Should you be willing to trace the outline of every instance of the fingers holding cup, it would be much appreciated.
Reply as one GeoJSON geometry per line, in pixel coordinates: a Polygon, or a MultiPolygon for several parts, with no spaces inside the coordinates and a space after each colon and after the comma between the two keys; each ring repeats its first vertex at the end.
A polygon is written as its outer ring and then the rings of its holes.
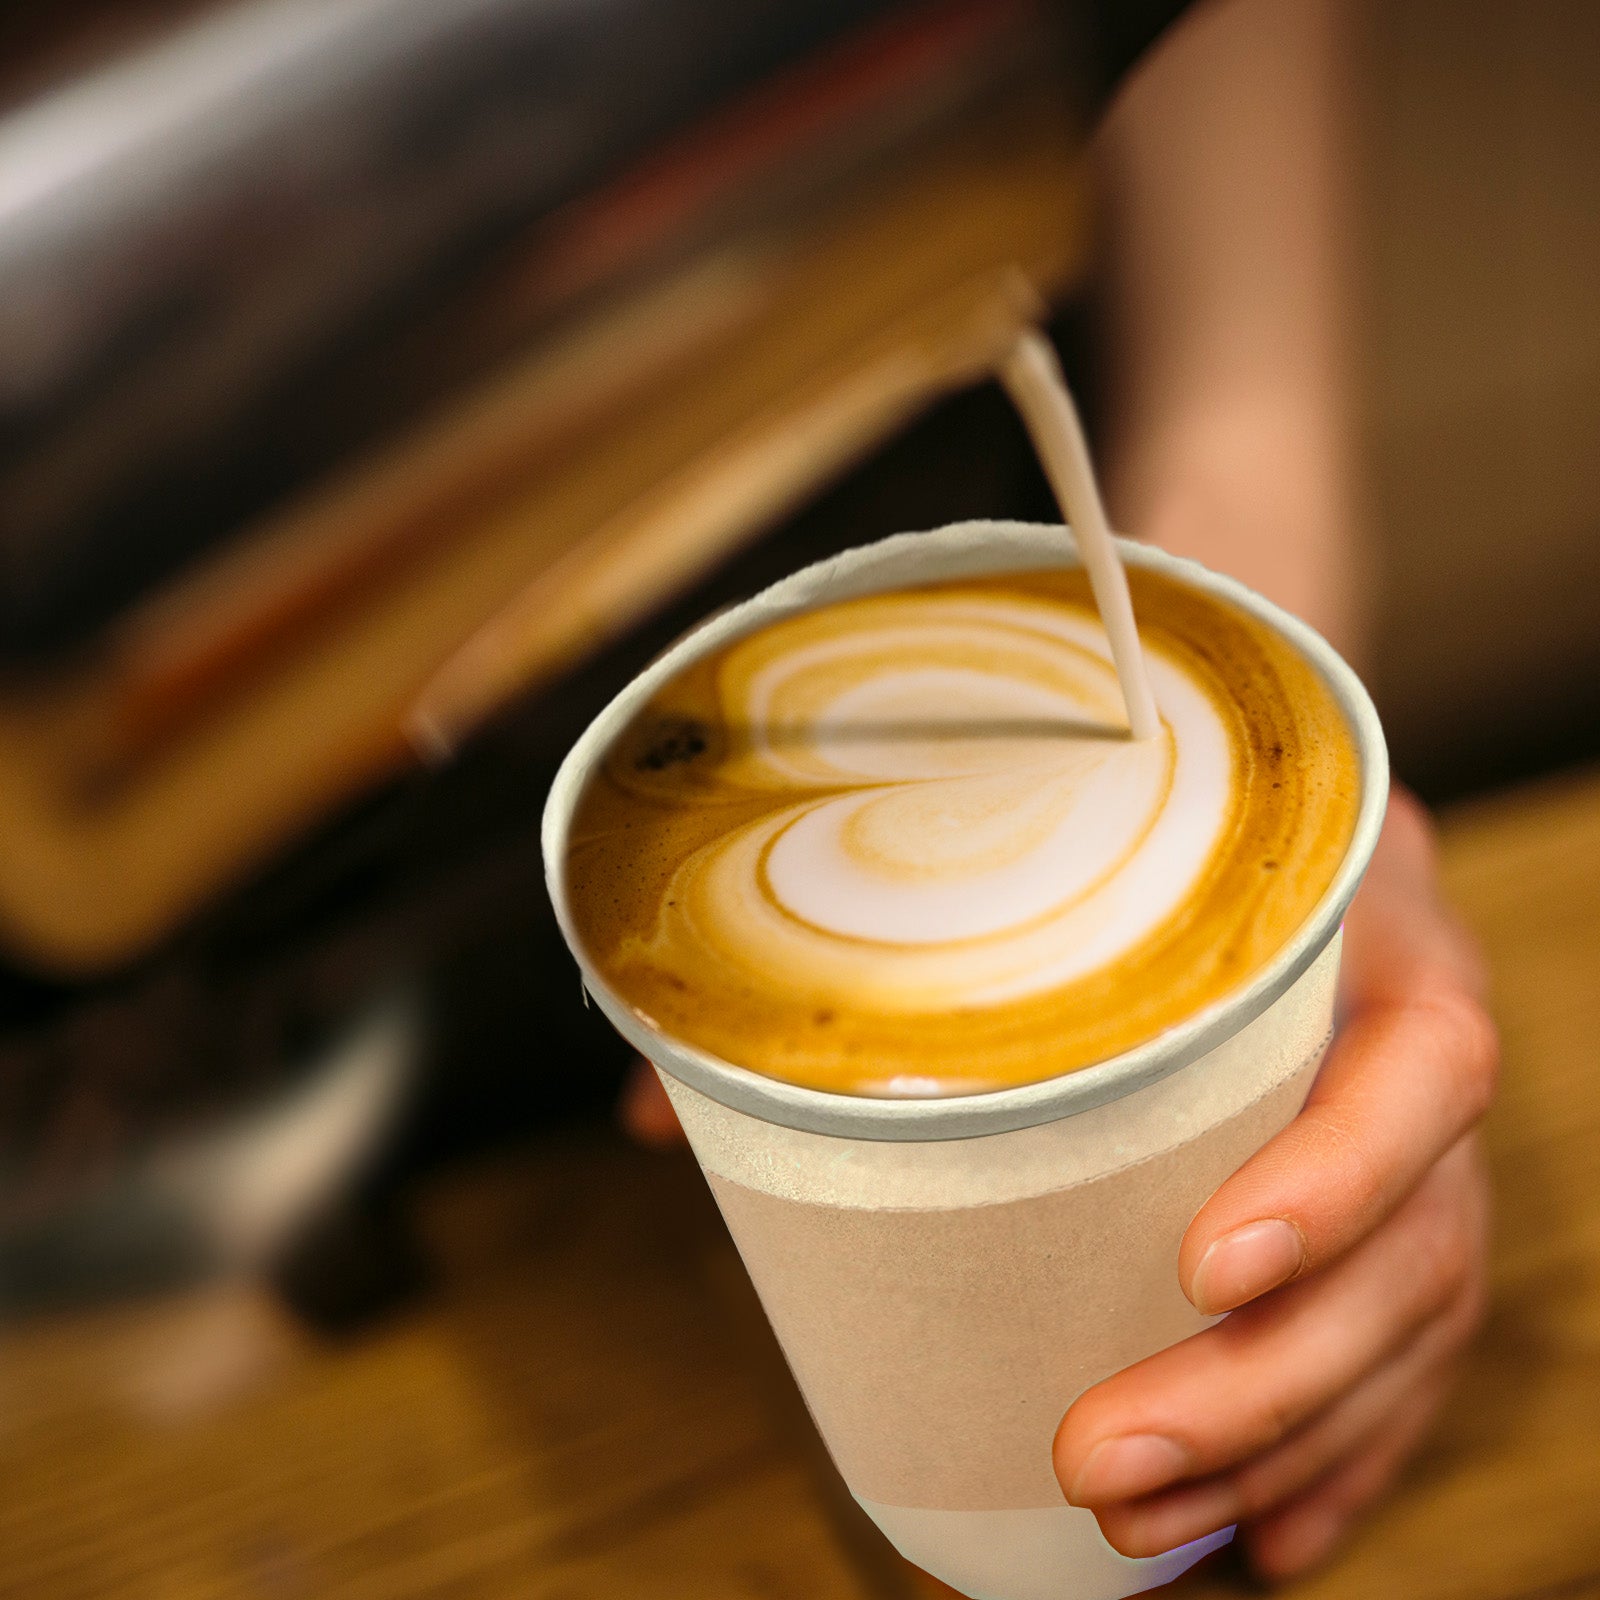
{"type": "Polygon", "coordinates": [[[1118,1534],[1140,1544],[1178,1528],[1178,1542],[1229,1521],[1258,1514],[1332,1465],[1370,1421],[1388,1391],[1416,1389],[1455,1354],[1481,1314],[1486,1205],[1475,1150],[1464,1141],[1384,1228],[1325,1273],[1278,1291],[1188,1341],[1161,1352],[1088,1391],[1068,1412],[1054,1442],[1056,1473],[1070,1501],[1097,1510],[1115,1544],[1118,1534]],[[1183,1493],[1168,1506],[1153,1502],[1181,1484],[1183,1493]]]}

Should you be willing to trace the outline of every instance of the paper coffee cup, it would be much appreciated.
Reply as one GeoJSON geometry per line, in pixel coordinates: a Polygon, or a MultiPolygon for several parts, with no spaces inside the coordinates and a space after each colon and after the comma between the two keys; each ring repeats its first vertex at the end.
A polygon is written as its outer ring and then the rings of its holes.
{"type": "Polygon", "coordinates": [[[1361,800],[1351,844],[1329,888],[1295,936],[1243,987],[1139,1048],[1052,1080],[969,1096],[899,1100],[833,1094],[769,1079],[661,1033],[624,1002],[589,963],[574,932],[566,873],[568,827],[589,774],[655,692],[691,662],[784,617],[844,599],[953,578],[1077,565],[1070,534],[1061,527],[981,522],[891,538],[808,568],[708,622],[656,661],[596,719],[561,766],[545,811],[543,841],[550,894],[591,996],[660,1073],[823,1437],[850,1490],[903,1555],[975,1600],[1113,1600],[1167,1582],[1232,1535],[1230,1529],[1152,1559],[1131,1560],[1110,1549],[1090,1512],[1066,1506],[1051,1467],[1051,1443],[1062,1413],[1088,1386],[1208,1325],[1179,1291],[1175,1264],[1183,1232],[1208,1195],[1301,1109],[1332,1030],[1341,923],[1381,829],[1389,777],[1381,729],[1360,681],[1316,633],[1235,582],[1148,548],[1122,541],[1122,558],[1234,603],[1283,635],[1322,677],[1348,720],[1360,758],[1361,800]]]}

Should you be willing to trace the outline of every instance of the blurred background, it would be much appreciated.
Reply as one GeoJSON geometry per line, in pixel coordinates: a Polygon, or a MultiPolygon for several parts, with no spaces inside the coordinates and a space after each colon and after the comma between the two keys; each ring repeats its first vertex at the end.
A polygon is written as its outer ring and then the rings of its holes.
{"type": "MultiPolygon", "coordinates": [[[[833,1484],[692,1166],[629,1148],[610,1127],[626,1054],[581,998],[544,898],[536,821],[555,764],[598,706],[695,618],[834,548],[964,517],[1054,515],[1022,433],[985,373],[1038,292],[1095,420],[1097,223],[1086,141],[1118,84],[1181,7],[1007,0],[459,0],[65,0],[0,16],[0,1464],[0,1595],[895,1594],[915,1592],[833,1484]]],[[[1380,587],[1371,677],[1401,775],[1460,819],[1457,882],[1509,970],[1564,971],[1576,996],[1597,973],[1590,762],[1600,753],[1600,11],[1577,0],[1354,5],[1362,450],[1380,587]],[[1542,873],[1571,899],[1562,943],[1535,948],[1521,899],[1542,873]],[[1559,824],[1502,797],[1582,792],[1559,824]]],[[[1573,1546],[1600,1571],[1600,1528],[1590,1519],[1573,1546]]]]}

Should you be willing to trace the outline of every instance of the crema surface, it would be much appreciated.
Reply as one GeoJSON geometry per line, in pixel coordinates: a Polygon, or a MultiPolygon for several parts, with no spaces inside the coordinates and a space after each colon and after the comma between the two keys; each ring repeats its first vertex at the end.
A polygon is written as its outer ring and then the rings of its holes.
{"type": "Polygon", "coordinates": [[[1337,705],[1317,674],[1269,628],[1228,604],[1137,568],[1128,573],[1164,733],[1141,743],[1128,738],[1116,673],[1082,572],[1052,571],[947,583],[836,603],[741,639],[690,667],[656,696],[616,743],[583,792],[570,833],[567,873],[579,939],[612,988],[654,1026],[739,1066],[810,1087],[872,1096],[970,1093],[1053,1077],[1139,1045],[1241,985],[1293,935],[1334,878],[1353,832],[1360,790],[1356,747],[1337,705]]]}

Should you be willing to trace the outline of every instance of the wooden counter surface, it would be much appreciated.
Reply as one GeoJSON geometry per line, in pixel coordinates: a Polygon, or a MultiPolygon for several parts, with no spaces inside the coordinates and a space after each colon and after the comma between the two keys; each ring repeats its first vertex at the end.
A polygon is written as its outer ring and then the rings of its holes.
{"type": "MultiPolygon", "coordinates": [[[[701,1180],[687,1157],[646,1155],[601,1130],[552,1139],[448,1182],[429,1197],[424,1224],[442,1282],[414,1312],[346,1347],[313,1347],[250,1287],[223,1287],[172,1301],[33,1322],[0,1333],[0,1597],[10,1600],[654,1600],[907,1600],[936,1591],[898,1562],[843,1497],[816,1444],[701,1180]]],[[[1292,1593],[1334,1600],[1582,1600],[1600,1593],[1600,797],[1600,774],[1534,787],[1454,814],[1447,827],[1448,881],[1492,955],[1507,1055],[1502,1093],[1488,1129],[1499,1194],[1494,1310],[1444,1422],[1397,1492],[1334,1565],[1292,1593]]],[[[1222,1566],[1167,1591],[1191,1600],[1249,1593],[1243,1579],[1222,1566]]]]}

